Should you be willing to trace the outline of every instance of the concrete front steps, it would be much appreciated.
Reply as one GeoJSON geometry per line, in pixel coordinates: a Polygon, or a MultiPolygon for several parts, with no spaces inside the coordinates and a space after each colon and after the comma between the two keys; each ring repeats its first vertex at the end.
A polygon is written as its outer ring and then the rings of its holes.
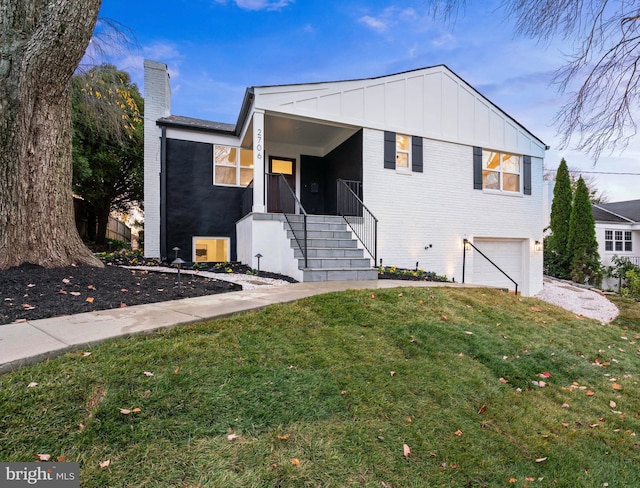
{"type": "Polygon", "coordinates": [[[300,244],[304,245],[302,241],[303,216],[289,216],[291,228],[286,224],[288,237],[294,250],[294,255],[298,260],[298,268],[303,270],[303,282],[373,280],[377,279],[377,269],[372,267],[370,258],[365,257],[365,251],[358,247],[358,242],[349,229],[343,218],[339,216],[321,216],[315,215],[307,217],[307,263],[306,268],[303,254],[294,235],[293,229],[301,240],[300,244]]]}

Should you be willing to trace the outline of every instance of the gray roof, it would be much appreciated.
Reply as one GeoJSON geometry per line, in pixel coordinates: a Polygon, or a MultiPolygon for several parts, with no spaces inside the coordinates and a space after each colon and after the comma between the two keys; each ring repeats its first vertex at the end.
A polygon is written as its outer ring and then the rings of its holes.
{"type": "Polygon", "coordinates": [[[167,117],[162,118],[157,121],[157,124],[161,126],[165,126],[181,128],[188,128],[212,132],[233,133],[235,132],[236,125],[234,124],[215,122],[188,117],[172,115],[167,117]]]}
{"type": "Polygon", "coordinates": [[[597,221],[616,222],[640,222],[640,200],[633,200],[629,201],[597,204],[592,207],[594,219],[597,221]]]}

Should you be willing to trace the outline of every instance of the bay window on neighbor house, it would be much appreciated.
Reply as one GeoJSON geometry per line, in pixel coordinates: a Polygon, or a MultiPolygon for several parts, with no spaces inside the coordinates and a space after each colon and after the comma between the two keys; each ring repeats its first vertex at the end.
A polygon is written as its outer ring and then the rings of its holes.
{"type": "Polygon", "coordinates": [[[521,157],[518,155],[482,149],[482,185],[483,189],[510,192],[521,192],[521,174],[522,170],[521,157]]]}
{"type": "Polygon", "coordinates": [[[605,251],[632,252],[632,231],[605,230],[605,251]]]}
{"type": "Polygon", "coordinates": [[[214,150],[214,185],[229,186],[246,186],[253,180],[253,151],[236,147],[220,145],[215,145],[214,150]]]}

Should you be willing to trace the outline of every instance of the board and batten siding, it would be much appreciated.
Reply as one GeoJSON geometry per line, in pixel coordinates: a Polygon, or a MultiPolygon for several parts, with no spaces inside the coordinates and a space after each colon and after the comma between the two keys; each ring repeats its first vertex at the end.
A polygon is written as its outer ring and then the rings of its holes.
{"type": "Polygon", "coordinates": [[[256,108],[270,112],[306,117],[359,127],[390,131],[472,146],[478,146],[544,158],[545,145],[518,123],[445,66],[441,65],[377,78],[311,84],[262,87],[254,87],[256,108]]]}
{"type": "MultiPolygon", "coordinates": [[[[430,139],[423,139],[423,172],[407,174],[384,168],[384,131],[364,130],[363,178],[364,202],[379,220],[378,235],[378,255],[385,264],[414,269],[417,261],[419,268],[454,278],[458,282],[462,280],[463,239],[485,238],[522,239],[527,250],[525,254],[527,278],[519,287],[525,295],[536,294],[542,287],[542,252],[535,252],[532,244],[542,236],[542,159],[532,157],[532,195],[511,195],[473,189],[473,146],[451,143],[430,139]]],[[[467,254],[465,281],[474,284],[473,263],[476,254],[472,251],[467,254]]]]}

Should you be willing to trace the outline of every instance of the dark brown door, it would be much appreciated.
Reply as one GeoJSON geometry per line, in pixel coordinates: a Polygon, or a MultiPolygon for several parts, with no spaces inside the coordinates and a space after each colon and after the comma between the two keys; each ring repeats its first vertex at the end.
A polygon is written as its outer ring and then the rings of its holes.
{"type": "Polygon", "coordinates": [[[278,175],[283,175],[286,182],[295,195],[296,188],[295,181],[295,172],[296,160],[288,158],[269,157],[269,173],[267,181],[267,213],[280,213],[284,210],[288,212],[295,212],[295,203],[291,191],[282,185],[282,178],[278,175]]]}

